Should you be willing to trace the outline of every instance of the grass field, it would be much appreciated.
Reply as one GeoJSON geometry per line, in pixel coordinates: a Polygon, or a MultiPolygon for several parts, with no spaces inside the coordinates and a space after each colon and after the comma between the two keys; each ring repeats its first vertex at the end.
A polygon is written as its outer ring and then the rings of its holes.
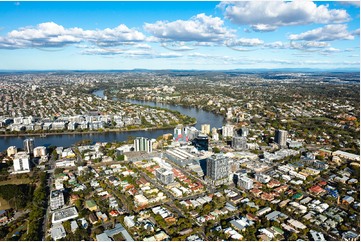
{"type": "MultiPolygon", "coordinates": [[[[31,182],[32,181],[28,178],[23,178],[25,179],[13,179],[5,181],[1,181],[0,184],[0,186],[5,185],[12,184],[16,185],[21,184],[26,184],[31,182]]],[[[4,199],[0,197],[0,210],[3,210],[11,208],[11,207],[8,202],[4,199]]]]}
{"type": "Polygon", "coordinates": [[[0,210],[5,210],[11,208],[8,202],[2,198],[0,196],[0,210]]]}
{"type": "Polygon", "coordinates": [[[0,181],[0,187],[1,185],[14,184],[16,185],[21,184],[27,184],[31,182],[32,181],[28,178],[23,178],[25,179],[13,179],[5,181],[0,181]]]}

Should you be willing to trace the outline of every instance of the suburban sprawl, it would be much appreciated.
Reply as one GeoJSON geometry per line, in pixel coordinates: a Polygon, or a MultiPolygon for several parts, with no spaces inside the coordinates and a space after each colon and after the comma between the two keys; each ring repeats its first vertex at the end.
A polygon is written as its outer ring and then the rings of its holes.
{"type": "Polygon", "coordinates": [[[52,72],[0,73],[0,139],[21,139],[22,145],[16,146],[8,141],[6,150],[0,150],[0,240],[145,241],[205,241],[232,240],[259,241],[282,240],[289,241],[360,240],[360,92],[359,73],[347,72],[263,72],[217,71],[212,72],[194,71],[153,71],[140,70],[117,72],[52,72]],[[76,143],[59,146],[38,141],[53,135],[73,135],[141,130],[147,132],[154,129],[168,130],[158,137],[129,137],[123,140],[110,140],[106,142],[84,139],[76,143]],[[201,123],[196,118],[174,110],[147,105],[152,102],[206,111],[224,118],[223,126],[213,127],[212,121],[201,123]]]}

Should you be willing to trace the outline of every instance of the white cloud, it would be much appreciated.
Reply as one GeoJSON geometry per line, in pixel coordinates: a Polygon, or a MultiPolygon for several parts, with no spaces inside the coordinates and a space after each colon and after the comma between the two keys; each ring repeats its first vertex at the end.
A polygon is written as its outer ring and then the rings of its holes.
{"type": "Polygon", "coordinates": [[[122,24],[117,27],[112,29],[108,28],[107,28],[103,30],[92,30],[84,31],[84,38],[87,40],[95,42],[99,45],[106,46],[112,46],[124,42],[142,41],[146,39],[145,38],[144,34],[138,31],[133,29],[129,29],[126,25],[122,24]]]}
{"type": "Polygon", "coordinates": [[[109,49],[105,48],[88,48],[82,51],[81,50],[81,54],[88,55],[118,55],[126,53],[127,50],[125,49],[113,48],[109,49]]]}
{"type": "Polygon", "coordinates": [[[212,42],[196,42],[192,45],[195,46],[213,46],[218,45],[216,43],[212,42]]]}
{"type": "Polygon", "coordinates": [[[226,46],[231,47],[239,46],[250,47],[263,45],[264,41],[261,40],[257,38],[241,38],[239,39],[234,39],[225,41],[226,46]]]}
{"type": "Polygon", "coordinates": [[[246,25],[250,25],[254,31],[273,31],[279,27],[284,26],[304,25],[312,23],[328,24],[333,23],[341,23],[349,21],[350,18],[346,11],[342,9],[329,9],[328,5],[317,5],[311,1],[307,0],[297,0],[288,2],[278,1],[253,1],[223,2],[218,5],[224,12],[225,17],[235,24],[246,25]]]}
{"type": "Polygon", "coordinates": [[[134,49],[114,48],[106,47],[108,48],[102,48],[94,46],[88,46],[83,49],[80,53],[84,55],[92,55],[113,56],[121,56],[127,58],[140,58],[144,59],[166,58],[179,58],[183,56],[181,53],[173,52],[155,52],[154,50],[141,48],[139,49],[134,49]]]}
{"type": "Polygon", "coordinates": [[[343,5],[351,5],[356,7],[360,7],[360,1],[359,0],[357,1],[343,1],[337,2],[343,5]]]}
{"type": "Polygon", "coordinates": [[[251,26],[254,31],[259,32],[271,32],[276,30],[277,28],[277,26],[273,26],[268,24],[256,24],[251,26]]]}
{"type": "Polygon", "coordinates": [[[276,41],[271,43],[267,43],[263,46],[271,48],[280,49],[288,48],[289,45],[280,41],[276,41]]]}
{"type": "Polygon", "coordinates": [[[331,48],[327,48],[322,51],[323,52],[328,53],[332,53],[341,52],[341,50],[336,48],[330,47],[331,48]]]}
{"type": "Polygon", "coordinates": [[[126,26],[122,24],[113,29],[107,28],[103,30],[84,30],[81,28],[66,28],[53,22],[47,22],[39,24],[35,27],[26,27],[11,31],[5,36],[0,36],[0,48],[6,48],[13,49],[20,48],[43,47],[63,47],[70,44],[78,44],[85,41],[101,46],[116,46],[126,42],[130,43],[133,42],[143,41],[145,38],[144,34],[134,29],[130,29],[126,26]]]}
{"type": "Polygon", "coordinates": [[[291,48],[302,49],[320,48],[322,48],[329,47],[330,45],[329,43],[325,42],[312,41],[300,42],[295,42],[291,41],[290,44],[291,48]]]}
{"type": "Polygon", "coordinates": [[[183,42],[179,42],[177,41],[175,42],[162,42],[161,45],[163,47],[166,49],[173,51],[188,51],[196,49],[194,48],[196,47],[186,45],[186,43],[182,41],[183,42]]]}
{"type": "Polygon", "coordinates": [[[360,29],[357,29],[353,31],[350,33],[355,36],[360,36],[360,29]]]}
{"type": "Polygon", "coordinates": [[[141,43],[137,44],[136,43],[133,47],[141,49],[151,49],[151,46],[147,44],[141,43]]]}
{"type": "Polygon", "coordinates": [[[164,53],[160,53],[156,55],[155,55],[152,57],[159,58],[173,58],[182,57],[183,55],[179,53],[175,52],[166,52],[164,53]]]}
{"type": "Polygon", "coordinates": [[[347,30],[347,25],[343,24],[339,24],[335,25],[326,25],[326,26],[307,31],[303,33],[299,34],[292,34],[287,37],[291,40],[297,40],[316,41],[324,41],[345,40],[352,40],[355,38],[354,37],[351,32],[350,34],[347,30]]]}
{"type": "Polygon", "coordinates": [[[177,20],[172,22],[164,21],[158,21],[154,23],[145,23],[144,28],[147,32],[151,33],[152,35],[165,41],[183,41],[190,42],[188,41],[203,42],[219,42],[226,39],[234,37],[234,30],[227,29],[224,25],[224,21],[218,17],[208,16],[202,13],[195,16],[188,20],[177,20]]]}
{"type": "Polygon", "coordinates": [[[325,42],[311,41],[298,41],[300,42],[294,41],[290,41],[290,45],[288,46],[292,49],[295,49],[300,51],[311,53],[309,52],[317,53],[323,55],[329,55],[338,53],[343,52],[348,52],[350,51],[346,49],[342,50],[337,48],[331,47],[330,43],[325,42]]]}

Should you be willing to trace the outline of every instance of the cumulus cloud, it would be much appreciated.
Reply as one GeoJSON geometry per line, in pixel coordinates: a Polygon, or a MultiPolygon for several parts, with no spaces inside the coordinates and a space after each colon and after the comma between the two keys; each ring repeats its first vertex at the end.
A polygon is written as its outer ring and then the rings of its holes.
{"type": "Polygon", "coordinates": [[[303,33],[299,34],[292,34],[287,37],[291,40],[297,40],[316,41],[324,41],[345,40],[353,40],[354,38],[353,34],[348,32],[347,29],[347,25],[343,24],[338,24],[334,25],[326,25],[326,26],[307,31],[303,33]]]}
{"type": "Polygon", "coordinates": [[[143,41],[145,38],[144,34],[136,30],[128,28],[128,27],[122,24],[113,29],[109,28],[101,30],[84,30],[81,28],[66,28],[53,22],[45,22],[33,27],[26,27],[11,31],[5,36],[0,36],[0,48],[16,49],[19,48],[44,47],[63,47],[70,44],[77,44],[86,41],[102,46],[115,46],[125,42],[134,42],[143,41]]]}
{"type": "Polygon", "coordinates": [[[195,16],[188,20],[177,20],[172,22],[164,21],[158,21],[154,23],[145,23],[144,28],[148,32],[154,36],[164,41],[184,41],[188,42],[192,41],[199,42],[219,42],[229,38],[233,38],[235,31],[229,29],[224,26],[224,21],[218,17],[208,16],[202,13],[195,16]]]}
{"type": "Polygon", "coordinates": [[[333,23],[343,23],[349,21],[350,17],[346,11],[342,9],[329,9],[328,5],[317,5],[311,1],[299,0],[286,2],[280,1],[253,1],[223,2],[218,5],[219,8],[223,9],[225,17],[235,24],[244,25],[250,25],[254,31],[260,31],[264,32],[269,31],[273,31],[282,26],[306,25],[312,23],[328,24],[333,23]]]}

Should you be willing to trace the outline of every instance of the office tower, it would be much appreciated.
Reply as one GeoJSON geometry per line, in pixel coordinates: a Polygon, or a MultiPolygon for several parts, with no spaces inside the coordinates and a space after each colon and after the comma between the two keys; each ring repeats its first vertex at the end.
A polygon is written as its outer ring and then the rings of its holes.
{"type": "Polygon", "coordinates": [[[20,172],[18,173],[26,172],[30,172],[29,157],[29,155],[25,152],[20,152],[16,153],[13,161],[14,167],[14,172],[20,172]]]}
{"type": "Polygon", "coordinates": [[[285,147],[286,145],[287,133],[289,132],[282,130],[276,130],[275,137],[275,142],[279,144],[281,147],[285,147]]]}
{"type": "Polygon", "coordinates": [[[141,151],[152,152],[152,146],[154,141],[152,138],[152,140],[147,138],[141,137],[137,137],[134,141],[134,151],[141,151]]]}
{"type": "Polygon", "coordinates": [[[208,144],[209,144],[208,140],[208,136],[204,134],[199,134],[194,140],[193,138],[192,145],[193,145],[198,149],[196,150],[202,151],[200,150],[208,151],[208,144]]]}
{"type": "Polygon", "coordinates": [[[223,138],[228,137],[233,137],[234,133],[234,125],[226,124],[228,125],[223,126],[222,129],[222,134],[223,138]]]}
{"type": "Polygon", "coordinates": [[[160,168],[156,169],[156,176],[158,180],[162,182],[162,183],[167,185],[173,182],[174,180],[174,175],[172,171],[164,168],[160,168]]]}
{"type": "Polygon", "coordinates": [[[234,136],[232,139],[232,148],[239,150],[246,150],[247,148],[247,138],[245,137],[238,136],[234,136]]]}
{"type": "Polygon", "coordinates": [[[32,139],[25,139],[23,142],[24,147],[24,151],[28,154],[32,154],[34,147],[34,140],[32,139]]]}
{"type": "Polygon", "coordinates": [[[202,125],[201,126],[201,132],[204,134],[208,135],[210,132],[210,124],[204,124],[202,125]]]}
{"type": "Polygon", "coordinates": [[[207,172],[206,176],[210,179],[212,184],[216,185],[220,185],[224,184],[228,182],[229,170],[229,162],[228,158],[222,155],[218,154],[219,155],[214,155],[208,158],[207,159],[207,172]]]}
{"type": "Polygon", "coordinates": [[[242,177],[239,177],[238,183],[240,187],[245,189],[248,190],[253,188],[253,180],[245,176],[240,176],[242,177]]]}

